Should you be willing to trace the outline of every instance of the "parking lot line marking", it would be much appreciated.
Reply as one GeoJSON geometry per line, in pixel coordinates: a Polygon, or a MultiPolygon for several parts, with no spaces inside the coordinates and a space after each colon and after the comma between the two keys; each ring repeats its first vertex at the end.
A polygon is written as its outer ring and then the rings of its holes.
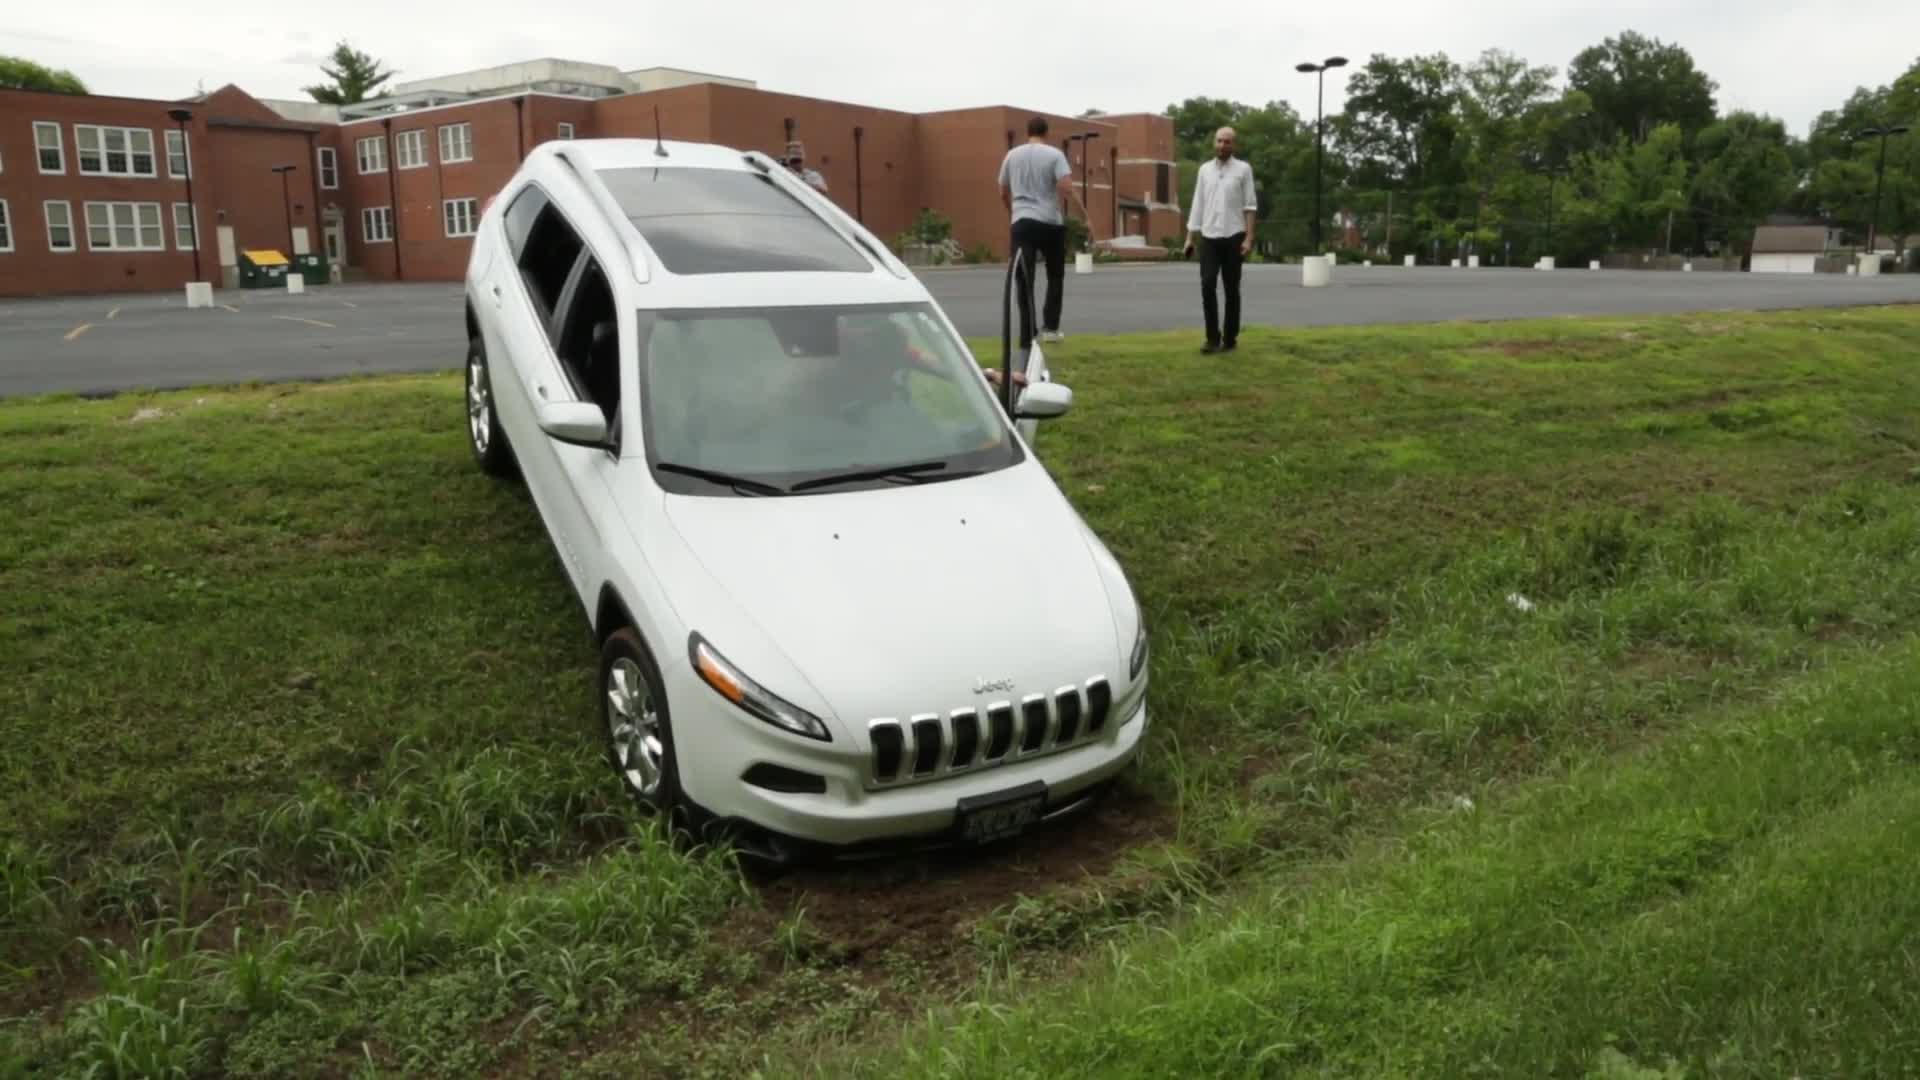
{"type": "Polygon", "coordinates": [[[229,312],[238,313],[238,308],[232,305],[222,303],[224,304],[219,305],[229,312]]]}
{"type": "Polygon", "coordinates": [[[70,342],[80,336],[90,328],[92,324],[88,323],[83,323],[68,332],[64,337],[65,340],[70,342]]]}
{"type": "Polygon", "coordinates": [[[274,316],[274,318],[287,321],[295,321],[327,328],[334,328],[334,324],[318,320],[292,316],[280,315],[274,316]]]}
{"type": "Polygon", "coordinates": [[[116,306],[116,307],[110,310],[107,317],[110,321],[115,318],[120,308],[116,306]]]}
{"type": "Polygon", "coordinates": [[[357,308],[357,304],[350,301],[342,301],[346,307],[351,308],[357,308]]]}

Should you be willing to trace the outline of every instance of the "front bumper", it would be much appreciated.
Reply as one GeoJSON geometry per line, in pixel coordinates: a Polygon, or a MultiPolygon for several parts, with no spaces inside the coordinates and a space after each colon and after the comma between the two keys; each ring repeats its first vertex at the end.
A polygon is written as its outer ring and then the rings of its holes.
{"type": "Polygon", "coordinates": [[[841,743],[816,743],[791,736],[736,710],[688,672],[686,682],[669,690],[681,783],[685,796],[707,814],[745,834],[768,833],[757,846],[847,855],[901,847],[940,846],[952,831],[960,799],[996,793],[1038,781],[1046,787],[1045,817],[1054,817],[1078,808],[1084,796],[1122,770],[1136,753],[1150,721],[1146,699],[1095,737],[1047,755],[987,765],[936,780],[876,790],[868,785],[871,763],[869,750],[841,743]],[[746,781],[742,774],[763,763],[824,779],[825,792],[775,791],[746,781]]]}

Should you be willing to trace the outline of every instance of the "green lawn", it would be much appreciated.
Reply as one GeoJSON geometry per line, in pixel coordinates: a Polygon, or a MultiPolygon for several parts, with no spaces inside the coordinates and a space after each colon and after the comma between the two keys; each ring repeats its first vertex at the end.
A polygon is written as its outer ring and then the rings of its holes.
{"type": "Polygon", "coordinates": [[[1910,766],[1920,743],[1920,310],[1891,309],[1247,333],[1237,355],[1201,357],[1186,334],[1072,339],[1051,355],[1076,409],[1042,428],[1040,451],[1066,492],[1129,568],[1154,632],[1154,728],[1141,763],[1107,807],[1003,853],[747,882],[723,854],[673,851],[622,800],[594,757],[591,640],[523,490],[479,476],[464,449],[458,376],[0,403],[0,739],[0,1073],[432,1074],[739,1075],[740,1070],[1033,1075],[1306,1070],[1341,1075],[1575,1074],[1680,1063],[1691,1073],[1861,1075],[1914,1059],[1920,984],[1906,940],[1920,887],[1901,855],[1920,813],[1910,766]]]}

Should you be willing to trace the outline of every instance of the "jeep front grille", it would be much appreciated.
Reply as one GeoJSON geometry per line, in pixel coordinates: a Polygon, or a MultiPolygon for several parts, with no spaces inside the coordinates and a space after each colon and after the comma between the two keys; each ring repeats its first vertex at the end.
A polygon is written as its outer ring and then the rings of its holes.
{"type": "Polygon", "coordinates": [[[1081,686],[1063,686],[1048,694],[1030,694],[1017,701],[993,701],[983,712],[973,707],[956,708],[945,714],[930,713],[912,714],[908,719],[884,718],[869,721],[871,780],[875,786],[893,786],[922,781],[1053,753],[1096,738],[1104,731],[1112,708],[1112,690],[1106,676],[1096,676],[1081,686]]]}

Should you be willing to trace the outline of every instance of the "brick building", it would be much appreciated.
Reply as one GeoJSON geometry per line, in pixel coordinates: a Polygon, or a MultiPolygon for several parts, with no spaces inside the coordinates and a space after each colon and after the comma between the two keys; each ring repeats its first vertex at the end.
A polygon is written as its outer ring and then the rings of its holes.
{"type": "MultiPolygon", "coordinates": [[[[950,217],[958,244],[1006,255],[1008,229],[995,182],[1000,157],[1023,134],[1031,112],[1002,106],[920,114],[765,91],[744,80],[659,68],[631,71],[556,60],[541,60],[397,85],[383,98],[345,107],[256,99],[233,85],[180,102],[0,89],[0,296],[172,289],[196,278],[231,288],[241,250],[319,251],[350,280],[458,280],[481,206],[507,180],[530,148],[548,139],[653,136],[710,142],[779,155],[797,139],[835,201],[886,240],[904,230],[924,207],[950,217]]],[[[1182,230],[1173,174],[1173,131],[1168,118],[1149,114],[1077,118],[1044,114],[1076,171],[1096,239],[1133,235],[1155,243],[1182,230]]]]}

